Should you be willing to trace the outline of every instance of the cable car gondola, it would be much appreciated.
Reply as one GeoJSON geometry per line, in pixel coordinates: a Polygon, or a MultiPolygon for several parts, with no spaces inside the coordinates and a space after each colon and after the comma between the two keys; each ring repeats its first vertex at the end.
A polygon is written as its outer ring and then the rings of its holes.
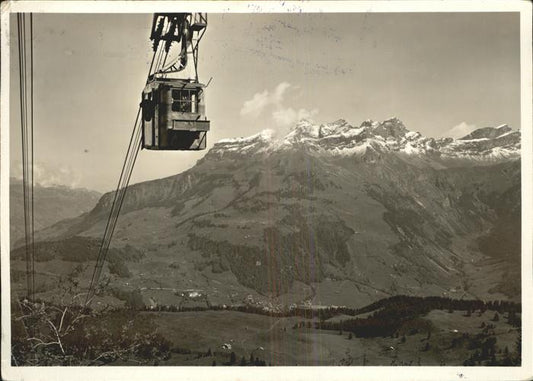
{"type": "Polygon", "coordinates": [[[201,150],[206,148],[206,135],[209,130],[210,124],[205,115],[205,108],[203,100],[203,93],[204,85],[196,82],[182,79],[174,79],[160,78],[151,80],[146,86],[142,94],[142,116],[143,148],[155,150],[201,150]]]}
{"type": "Polygon", "coordinates": [[[209,129],[210,123],[205,114],[204,93],[205,86],[198,81],[197,69],[198,55],[198,44],[207,26],[207,16],[203,13],[187,13],[171,14],[163,13],[154,15],[151,37],[156,52],[160,41],[165,41],[164,49],[166,53],[163,60],[163,67],[168,55],[172,42],[181,42],[181,50],[174,63],[170,63],[167,67],[149,76],[148,81],[142,93],[141,107],[142,111],[142,147],[151,150],[201,150],[206,148],[206,136],[209,129]],[[187,65],[189,53],[193,55],[195,78],[171,78],[170,75],[184,70],[187,65]]]}

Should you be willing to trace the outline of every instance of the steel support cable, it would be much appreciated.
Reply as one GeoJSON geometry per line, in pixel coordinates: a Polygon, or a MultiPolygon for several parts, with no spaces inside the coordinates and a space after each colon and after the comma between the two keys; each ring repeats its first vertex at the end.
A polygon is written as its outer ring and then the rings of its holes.
{"type": "MultiPolygon", "coordinates": [[[[18,49],[19,69],[19,79],[20,89],[19,93],[21,126],[22,153],[23,187],[23,200],[24,222],[25,233],[27,233],[26,223],[27,225],[26,215],[27,207],[26,203],[27,197],[26,198],[25,156],[25,133],[24,126],[25,128],[24,97],[24,88],[22,54],[22,38],[23,34],[21,28],[22,24],[21,15],[17,14],[18,49]]],[[[28,282],[29,276],[29,262],[28,241],[29,235],[25,234],[26,262],[26,276],[28,282]]],[[[30,285],[27,283],[29,294],[30,285]]]]}
{"type": "MultiPolygon", "coordinates": [[[[141,129],[136,127],[136,132],[132,147],[133,149],[127,159],[127,164],[124,173],[122,182],[120,186],[120,190],[116,192],[117,197],[111,213],[107,233],[102,240],[100,261],[98,263],[95,277],[96,283],[98,282],[106,257],[109,247],[118,219],[122,205],[133,170],[137,155],[140,149],[141,140],[140,135],[141,129]]],[[[136,126],[140,127],[140,123],[136,126]]]]}
{"type": "Polygon", "coordinates": [[[97,279],[99,279],[106,258],[113,234],[117,224],[120,213],[127,191],[129,182],[131,177],[138,153],[141,148],[141,140],[139,139],[137,143],[137,147],[134,151],[132,158],[131,168],[128,173],[126,183],[124,187],[118,204],[116,216],[111,226],[111,231],[109,235],[109,239],[106,242],[102,261],[98,271],[97,279]]]}
{"type": "Polygon", "coordinates": [[[125,163],[127,163],[123,174],[119,189],[115,192],[116,198],[111,211],[107,226],[107,230],[102,240],[97,263],[94,274],[94,283],[91,289],[92,291],[90,297],[94,292],[97,284],[99,280],[113,234],[117,223],[121,208],[131,176],[137,155],[140,149],[140,128],[136,127],[141,124],[139,122],[134,130],[135,134],[135,138],[132,141],[132,149],[126,159],[125,163]]]}
{"type": "MultiPolygon", "coordinates": [[[[136,117],[134,126],[121,172],[111,207],[110,213],[107,221],[97,258],[85,304],[88,305],[92,299],[101,274],[107,253],[116,225],[133,169],[139,151],[141,147],[141,124],[139,120],[141,113],[141,108],[139,108],[136,117]]],[[[154,73],[159,69],[162,49],[159,47],[153,54],[146,82],[147,84],[154,67],[154,73]],[[154,60],[156,62],[155,69],[154,66],[154,60]]]]}
{"type": "Polygon", "coordinates": [[[24,53],[24,44],[25,36],[23,28],[23,19],[22,14],[18,13],[17,16],[18,38],[19,77],[20,90],[19,95],[20,102],[21,120],[22,159],[23,183],[23,206],[24,218],[25,240],[26,266],[27,294],[28,299],[31,299],[31,281],[30,274],[31,264],[29,241],[30,238],[28,232],[28,191],[27,187],[26,144],[26,98],[25,65],[24,61],[25,57],[24,53]]]}
{"type": "Polygon", "coordinates": [[[33,187],[34,183],[33,170],[33,159],[34,155],[33,146],[33,26],[32,15],[30,14],[29,30],[30,48],[29,79],[30,83],[28,95],[28,72],[27,57],[26,34],[26,22],[24,14],[17,14],[19,61],[20,98],[21,118],[21,127],[23,178],[23,195],[24,201],[23,205],[24,213],[26,261],[27,293],[28,300],[33,300],[35,287],[34,246],[34,214],[33,210],[34,206],[33,187]],[[28,118],[28,101],[29,107],[30,116],[28,118]]]}
{"type": "MultiPolygon", "coordinates": [[[[106,245],[106,241],[110,241],[111,237],[107,234],[111,231],[110,228],[113,220],[116,219],[117,211],[115,207],[124,187],[127,183],[123,180],[130,176],[124,176],[125,173],[129,171],[129,164],[131,161],[131,156],[132,149],[136,144],[134,143],[136,139],[136,132],[139,120],[141,110],[139,107],[137,114],[125,158],[115,193],[111,207],[110,213],[108,218],[99,250],[88,293],[86,300],[86,304],[88,304],[94,292],[99,279],[105,258],[108,245],[106,245]]],[[[157,53],[158,52],[154,52],[148,73],[147,83],[152,70],[157,53]]]]}
{"type": "Polygon", "coordinates": [[[33,164],[34,160],[34,137],[33,133],[34,117],[34,86],[33,43],[33,15],[31,12],[29,16],[30,22],[30,129],[31,151],[31,164],[30,168],[31,178],[31,242],[32,264],[32,295],[35,291],[35,241],[34,237],[35,233],[34,228],[35,228],[34,217],[35,216],[34,209],[34,168],[33,164]]]}
{"type": "Polygon", "coordinates": [[[92,297],[101,272],[100,268],[103,266],[103,261],[105,257],[105,251],[106,243],[111,232],[110,227],[117,215],[117,210],[115,207],[124,187],[125,181],[125,173],[130,170],[129,165],[135,144],[134,144],[140,112],[140,107],[136,117],[134,128],[131,135],[125,159],[124,160],[118,183],[111,206],[110,212],[108,217],[99,250],[88,293],[86,301],[86,305],[92,297]]]}

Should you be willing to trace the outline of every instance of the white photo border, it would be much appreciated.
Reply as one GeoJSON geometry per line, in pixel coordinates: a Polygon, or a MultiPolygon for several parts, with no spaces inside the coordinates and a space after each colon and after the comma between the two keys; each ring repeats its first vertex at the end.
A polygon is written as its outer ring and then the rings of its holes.
{"type": "Polygon", "coordinates": [[[1,77],[0,187],[1,287],[2,291],[1,360],[2,378],[8,380],[123,380],[207,380],[215,378],[219,381],[228,380],[380,380],[388,379],[405,380],[520,380],[533,379],[533,229],[532,225],[533,209],[533,185],[532,52],[532,3],[528,1],[422,1],[184,1],[180,2],[168,1],[5,1],[1,3],[1,77]],[[10,83],[9,56],[10,32],[9,17],[11,13],[23,12],[46,13],[147,13],[176,11],[199,11],[213,13],[298,13],[302,12],[319,13],[374,12],[378,13],[429,12],[520,12],[521,96],[522,170],[522,365],[518,367],[457,367],[453,366],[437,367],[395,367],[379,366],[355,367],[236,367],[11,367],[10,329],[9,239],[9,93],[10,83]]]}

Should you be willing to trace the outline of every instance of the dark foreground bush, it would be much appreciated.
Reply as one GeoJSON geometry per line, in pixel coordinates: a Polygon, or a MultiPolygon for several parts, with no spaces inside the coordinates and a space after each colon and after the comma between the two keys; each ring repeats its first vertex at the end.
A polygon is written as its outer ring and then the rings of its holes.
{"type": "Polygon", "coordinates": [[[171,344],[166,338],[155,332],[150,317],[131,311],[114,311],[98,314],[88,309],[79,307],[23,303],[23,314],[13,318],[12,353],[12,362],[14,366],[27,365],[100,365],[117,361],[130,362],[138,364],[151,363],[169,358],[171,344]]]}

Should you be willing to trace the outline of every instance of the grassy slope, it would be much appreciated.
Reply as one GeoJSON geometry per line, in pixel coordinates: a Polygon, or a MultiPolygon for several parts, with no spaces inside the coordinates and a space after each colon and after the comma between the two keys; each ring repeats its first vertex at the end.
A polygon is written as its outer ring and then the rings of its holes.
{"type": "Polygon", "coordinates": [[[218,356],[197,358],[196,354],[184,355],[173,354],[171,359],[159,365],[210,365],[214,359],[219,365],[226,361],[229,353],[234,350],[239,360],[243,356],[248,359],[251,352],[273,365],[347,365],[351,360],[351,365],[362,365],[365,357],[367,365],[416,364],[427,365],[460,365],[475,351],[464,346],[450,348],[452,339],[466,333],[474,335],[483,331],[480,327],[482,322],[495,324],[496,347],[503,350],[506,346],[512,351],[519,333],[502,319],[498,322],[491,322],[494,311],[488,311],[480,316],[476,313],[469,317],[464,316],[464,312],[450,312],[434,310],[422,319],[428,321],[432,334],[428,341],[426,331],[410,334],[406,331],[406,340],[402,343],[401,337],[356,338],[348,339],[348,332],[325,331],[305,328],[292,329],[294,323],[301,319],[293,318],[275,318],[230,311],[218,311],[175,313],[146,313],[154,316],[154,323],[159,333],[163,334],[177,346],[190,349],[194,352],[219,352],[218,356]],[[224,342],[233,345],[231,350],[222,349],[224,342]],[[430,350],[424,351],[425,343],[430,342],[430,350]],[[263,346],[264,350],[256,349],[263,346]],[[458,334],[452,331],[458,329],[458,334]]]}

